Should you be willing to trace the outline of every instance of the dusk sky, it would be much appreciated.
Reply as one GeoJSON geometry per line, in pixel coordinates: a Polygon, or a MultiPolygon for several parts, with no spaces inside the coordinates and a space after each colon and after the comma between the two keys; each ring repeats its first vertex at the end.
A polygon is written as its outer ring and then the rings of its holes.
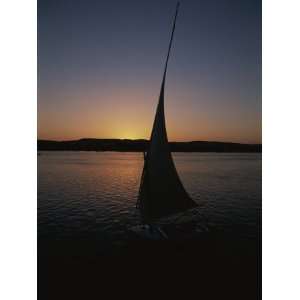
{"type": "MultiPolygon", "coordinates": [[[[95,0],[38,0],[38,138],[61,140],[84,138],[149,138],[156,108],[173,18],[177,1],[169,0],[113,0],[107,1],[95,0]]],[[[165,93],[165,110],[168,135],[170,141],[182,141],[199,140],[261,143],[261,0],[183,0],[180,5],[173,45],[169,62],[165,93]]]]}

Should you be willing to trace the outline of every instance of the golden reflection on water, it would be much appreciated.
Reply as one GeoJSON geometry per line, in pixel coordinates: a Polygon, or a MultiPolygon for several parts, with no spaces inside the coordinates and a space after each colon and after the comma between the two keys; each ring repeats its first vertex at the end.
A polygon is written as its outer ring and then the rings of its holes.
{"type": "MultiPolygon", "coordinates": [[[[143,164],[143,153],[105,152],[43,152],[38,158],[38,230],[39,236],[49,236],[62,237],[79,234],[84,235],[94,233],[101,236],[101,232],[111,236],[115,236],[125,232],[126,227],[139,223],[139,216],[135,207],[143,164]]],[[[250,227],[250,232],[256,234],[259,221],[259,212],[261,208],[261,154],[228,154],[206,153],[174,153],[173,157],[180,177],[186,189],[193,199],[201,205],[199,211],[207,222],[207,227],[238,228],[245,226],[250,227]]]]}

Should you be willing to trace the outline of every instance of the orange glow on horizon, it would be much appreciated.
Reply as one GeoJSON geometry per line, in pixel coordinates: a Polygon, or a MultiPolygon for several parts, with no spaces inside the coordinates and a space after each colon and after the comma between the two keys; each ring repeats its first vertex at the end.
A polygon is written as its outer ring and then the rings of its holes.
{"type": "MultiPolygon", "coordinates": [[[[45,105],[38,104],[38,138],[50,140],[75,140],[83,138],[126,139],[150,139],[157,102],[157,88],[153,87],[136,89],[127,87],[115,89],[102,89],[101,94],[97,88],[79,88],[56,95],[61,104],[54,105],[50,97],[45,105]],[[69,103],[62,100],[71,99],[69,103]]],[[[171,94],[167,90],[165,102],[165,111],[167,132],[169,141],[215,141],[249,143],[261,143],[261,121],[258,114],[255,119],[247,110],[236,113],[234,106],[227,106],[221,110],[208,102],[201,101],[199,107],[195,107],[189,101],[188,91],[184,89],[175,91],[171,94]]],[[[204,93],[196,96],[200,99],[210,98],[204,93]]]]}

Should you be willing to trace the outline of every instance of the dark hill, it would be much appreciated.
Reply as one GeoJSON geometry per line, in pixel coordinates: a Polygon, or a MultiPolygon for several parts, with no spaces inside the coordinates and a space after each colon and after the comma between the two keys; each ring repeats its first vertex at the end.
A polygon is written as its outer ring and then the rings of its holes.
{"type": "MultiPolygon", "coordinates": [[[[64,141],[38,140],[37,143],[37,147],[38,151],[116,151],[139,152],[147,150],[148,140],[106,139],[99,139],[87,138],[78,140],[64,141]]],[[[262,152],[262,144],[246,144],[223,142],[193,141],[189,142],[170,142],[171,151],[174,152],[262,152]]]]}

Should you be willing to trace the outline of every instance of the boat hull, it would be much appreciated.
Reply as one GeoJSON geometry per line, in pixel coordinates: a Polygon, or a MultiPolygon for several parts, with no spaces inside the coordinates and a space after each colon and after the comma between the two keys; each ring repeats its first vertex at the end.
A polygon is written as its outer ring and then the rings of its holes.
{"type": "Polygon", "coordinates": [[[143,225],[138,225],[131,228],[130,230],[137,236],[144,239],[151,240],[164,240],[168,239],[168,237],[166,233],[162,230],[162,228],[156,225],[150,224],[141,224],[143,225]]]}

